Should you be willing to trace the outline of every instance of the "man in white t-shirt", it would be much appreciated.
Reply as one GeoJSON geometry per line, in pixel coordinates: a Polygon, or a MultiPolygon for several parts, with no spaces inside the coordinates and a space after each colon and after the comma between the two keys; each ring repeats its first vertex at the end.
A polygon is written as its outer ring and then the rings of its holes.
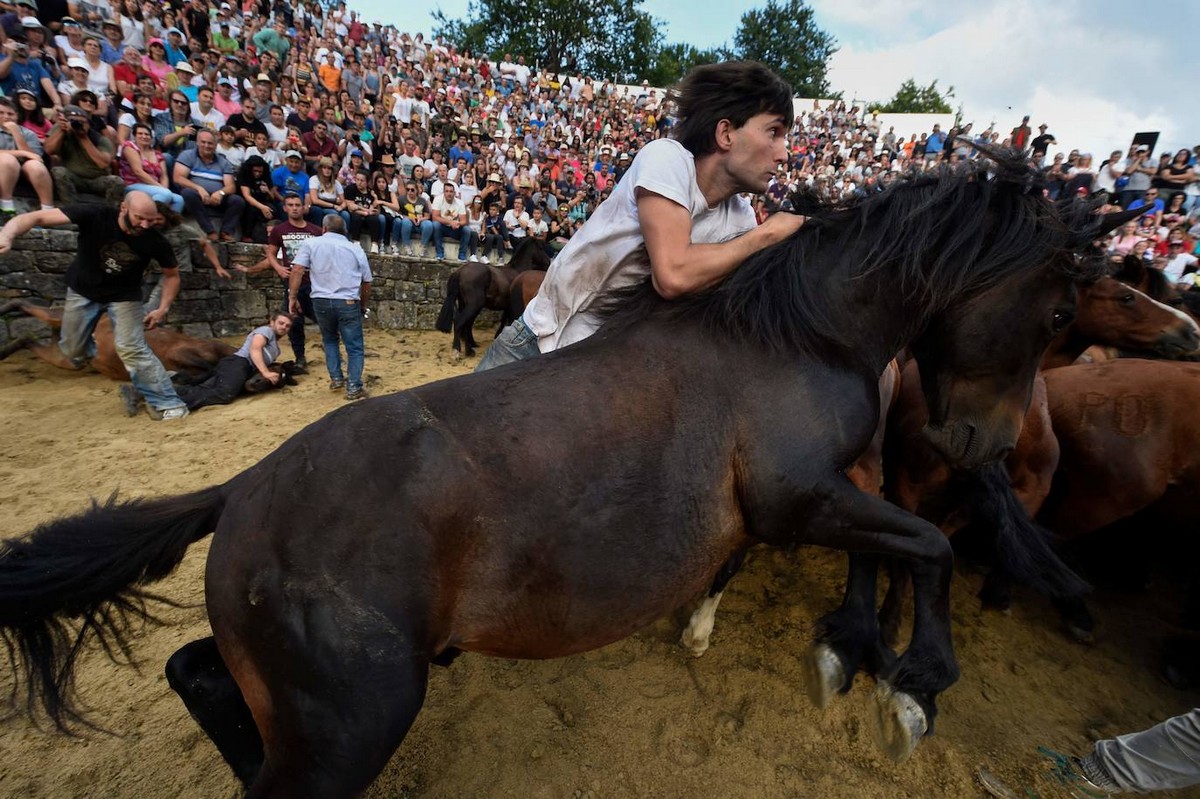
{"type": "Polygon", "coordinates": [[[518,196],[513,199],[513,207],[504,213],[503,220],[505,228],[508,232],[508,246],[513,249],[523,239],[528,235],[527,230],[530,220],[529,214],[524,210],[524,197],[518,196]]]}
{"type": "Polygon", "coordinates": [[[475,251],[477,242],[474,229],[468,224],[467,208],[457,196],[454,184],[448,182],[444,184],[442,194],[434,199],[432,206],[433,232],[436,255],[439,260],[444,260],[444,239],[448,237],[458,240],[459,261],[467,261],[469,252],[471,261],[478,261],[475,251]]]}
{"type": "Polygon", "coordinates": [[[554,350],[589,337],[601,323],[591,306],[605,292],[649,279],[662,297],[672,299],[708,288],[718,283],[750,255],[795,233],[804,219],[788,213],[776,213],[756,228],[753,211],[740,192],[763,193],[779,165],[787,162],[787,133],[793,121],[792,87],[764,66],[750,61],[696,66],[674,91],[678,120],[669,138],[652,141],[641,150],[607,201],[603,202],[552,262],[538,295],[531,302],[523,315],[499,335],[477,366],[478,371],[554,350]]]}
{"type": "Polygon", "coordinates": [[[1187,252],[1183,241],[1173,241],[1169,243],[1167,259],[1163,267],[1164,274],[1173,284],[1185,288],[1192,288],[1194,275],[1190,274],[1195,267],[1198,261],[1197,257],[1187,252]]]}

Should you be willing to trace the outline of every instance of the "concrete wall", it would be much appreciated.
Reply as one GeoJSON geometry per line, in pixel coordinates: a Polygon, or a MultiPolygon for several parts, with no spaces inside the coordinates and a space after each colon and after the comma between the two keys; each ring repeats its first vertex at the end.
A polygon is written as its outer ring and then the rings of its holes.
{"type": "MultiPolygon", "coordinates": [[[[263,258],[262,246],[246,244],[213,245],[234,276],[229,282],[218,278],[197,247],[194,251],[181,234],[171,236],[181,265],[182,289],[171,309],[167,323],[189,334],[204,337],[240,336],[264,321],[269,311],[282,306],[282,281],[269,269],[251,277],[232,269],[237,264],[251,265],[263,258]]],[[[371,292],[371,326],[389,328],[432,329],[444,299],[446,280],[458,263],[382,256],[369,256],[374,279],[371,292]]],[[[36,229],[17,240],[12,251],[0,257],[0,302],[24,297],[46,304],[61,303],[66,293],[65,274],[77,248],[78,234],[68,229],[36,229]]],[[[10,317],[0,321],[0,346],[13,337],[45,328],[33,319],[10,317]]],[[[497,325],[499,315],[486,311],[477,322],[482,325],[497,325]]],[[[146,297],[160,276],[156,269],[147,276],[146,297]]]]}

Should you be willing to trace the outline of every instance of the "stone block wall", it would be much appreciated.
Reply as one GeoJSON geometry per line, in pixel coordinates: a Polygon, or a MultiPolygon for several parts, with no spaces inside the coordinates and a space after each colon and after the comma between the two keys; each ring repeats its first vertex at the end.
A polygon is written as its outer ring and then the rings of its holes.
{"type": "MultiPolygon", "coordinates": [[[[243,335],[266,318],[269,311],[282,307],[282,283],[270,268],[250,277],[233,269],[236,264],[251,265],[263,258],[263,247],[250,244],[214,244],[220,258],[234,275],[231,281],[217,277],[197,245],[188,243],[185,235],[171,235],[181,267],[181,291],[171,309],[167,323],[191,335],[224,337],[243,335]]],[[[446,280],[458,262],[368,255],[373,275],[370,325],[378,328],[432,329],[445,297],[446,280]]],[[[45,304],[61,304],[66,293],[65,274],[78,246],[78,235],[70,229],[36,229],[17,239],[12,250],[0,257],[0,303],[27,298],[45,304]]],[[[0,344],[38,328],[41,323],[10,316],[0,321],[0,344]]],[[[495,326],[500,318],[496,312],[483,312],[476,323],[481,326],[495,326]]],[[[144,293],[147,298],[160,276],[155,269],[148,275],[144,293]]]]}

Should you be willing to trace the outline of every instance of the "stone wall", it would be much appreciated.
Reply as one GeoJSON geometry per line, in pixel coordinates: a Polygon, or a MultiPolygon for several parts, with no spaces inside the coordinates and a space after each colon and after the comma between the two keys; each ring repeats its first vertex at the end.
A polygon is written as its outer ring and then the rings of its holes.
{"type": "MultiPolygon", "coordinates": [[[[214,244],[220,258],[233,274],[232,280],[222,280],[212,270],[198,245],[188,243],[186,226],[171,236],[181,267],[181,291],[170,311],[168,323],[186,333],[203,337],[242,336],[265,319],[269,311],[282,306],[282,283],[270,268],[250,277],[233,269],[236,264],[253,265],[263,257],[263,247],[250,244],[214,244]]],[[[370,326],[387,328],[432,329],[445,297],[446,280],[458,262],[368,255],[373,273],[370,326]]],[[[65,274],[77,247],[78,235],[70,229],[35,229],[16,241],[12,250],[0,257],[0,302],[27,298],[45,303],[61,304],[66,293],[65,274]]],[[[11,317],[0,321],[0,347],[8,339],[35,330],[41,325],[30,319],[11,317]]],[[[494,326],[499,322],[496,312],[484,312],[476,324],[494,326]]],[[[160,277],[156,269],[147,278],[146,297],[160,277]]]]}

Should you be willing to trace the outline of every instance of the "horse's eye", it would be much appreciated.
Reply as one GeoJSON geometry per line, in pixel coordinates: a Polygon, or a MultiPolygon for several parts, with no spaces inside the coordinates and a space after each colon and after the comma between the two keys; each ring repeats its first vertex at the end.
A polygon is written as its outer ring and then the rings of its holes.
{"type": "Polygon", "coordinates": [[[1074,320],[1074,313],[1063,310],[1056,310],[1053,315],[1052,322],[1052,329],[1056,334],[1062,330],[1074,320]]]}
{"type": "Polygon", "coordinates": [[[1119,302],[1123,305],[1133,305],[1136,300],[1135,294],[1130,293],[1120,297],[1119,302]]]}

